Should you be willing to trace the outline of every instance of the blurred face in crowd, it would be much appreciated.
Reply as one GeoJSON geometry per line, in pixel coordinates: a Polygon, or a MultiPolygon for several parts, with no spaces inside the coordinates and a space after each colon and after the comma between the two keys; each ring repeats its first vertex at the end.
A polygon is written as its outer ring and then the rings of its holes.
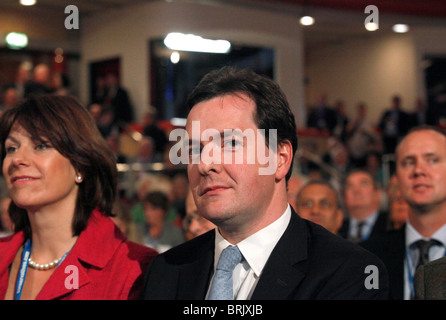
{"type": "Polygon", "coordinates": [[[47,84],[49,80],[50,72],[49,68],[45,65],[37,65],[34,71],[34,81],[43,84],[47,84]]]}
{"type": "Polygon", "coordinates": [[[19,101],[17,90],[14,89],[14,88],[10,88],[6,90],[4,94],[4,98],[3,102],[5,106],[10,107],[11,107],[19,101]]]}
{"type": "Polygon", "coordinates": [[[207,219],[201,217],[198,212],[192,193],[193,192],[189,192],[187,196],[185,206],[186,204],[186,215],[183,221],[183,226],[185,234],[187,241],[215,228],[215,225],[207,219]]]}
{"type": "Polygon", "coordinates": [[[414,211],[421,213],[435,212],[446,213],[446,140],[445,136],[438,132],[431,130],[419,130],[411,133],[404,138],[397,149],[397,176],[402,195],[414,211]]]}
{"type": "Polygon", "coordinates": [[[287,191],[288,203],[297,211],[296,200],[297,195],[303,184],[303,182],[301,178],[296,176],[291,176],[288,182],[288,187],[287,191]]]}
{"type": "Polygon", "coordinates": [[[1,224],[4,230],[11,231],[13,231],[13,224],[10,218],[9,213],[9,206],[12,200],[8,197],[1,200],[0,201],[0,218],[1,224]]]}
{"type": "Polygon", "coordinates": [[[409,207],[407,201],[403,198],[400,190],[398,184],[397,176],[393,174],[389,181],[387,192],[387,196],[389,200],[389,218],[392,223],[394,228],[398,228],[402,226],[406,221],[408,217],[409,207]]]}
{"type": "Polygon", "coordinates": [[[343,218],[342,210],[339,207],[336,193],[329,186],[322,184],[311,184],[302,188],[298,196],[296,202],[298,214],[303,218],[319,224],[331,232],[336,234],[341,226],[343,218]]]}
{"type": "Polygon", "coordinates": [[[379,208],[380,196],[380,191],[375,186],[372,176],[365,172],[359,171],[352,173],[347,177],[344,192],[344,199],[346,208],[349,214],[354,217],[360,219],[365,218],[379,208]]]}
{"type": "Polygon", "coordinates": [[[406,221],[408,217],[409,211],[409,206],[407,202],[402,196],[400,191],[398,187],[396,189],[392,196],[390,200],[390,219],[393,223],[395,228],[397,228],[403,225],[406,221]]]}
{"type": "Polygon", "coordinates": [[[144,210],[144,214],[146,221],[149,226],[162,225],[166,214],[166,213],[164,209],[157,207],[150,203],[146,201],[143,205],[144,210]]]}

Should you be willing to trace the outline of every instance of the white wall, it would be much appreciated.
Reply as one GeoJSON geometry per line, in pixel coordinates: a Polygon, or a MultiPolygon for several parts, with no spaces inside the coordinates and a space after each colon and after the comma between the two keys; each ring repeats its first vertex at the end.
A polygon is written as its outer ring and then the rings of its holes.
{"type": "Polygon", "coordinates": [[[424,66],[426,66],[424,62],[426,55],[434,55],[446,57],[446,28],[436,27],[419,27],[413,30],[413,35],[415,43],[417,59],[417,91],[421,96],[426,96],[426,92],[424,84],[424,66]]]}
{"type": "MultiPolygon", "coordinates": [[[[168,33],[174,31],[198,34],[202,36],[212,38],[216,37],[238,42],[245,44],[272,47],[276,49],[276,79],[281,86],[288,98],[292,109],[295,114],[298,125],[304,124],[304,117],[302,37],[300,26],[296,18],[288,16],[245,8],[225,5],[214,5],[192,2],[154,2],[127,8],[118,12],[111,12],[83,20],[81,27],[82,36],[81,47],[82,58],[81,67],[81,79],[88,79],[88,67],[91,62],[118,56],[121,58],[121,67],[122,83],[128,90],[140,116],[149,103],[150,99],[149,94],[149,58],[148,43],[149,39],[163,37],[168,33]]],[[[85,82],[81,86],[80,90],[81,100],[87,103],[89,83],[85,82]]]]}
{"type": "Polygon", "coordinates": [[[371,120],[376,123],[381,115],[382,111],[390,105],[391,95],[398,94],[402,97],[403,109],[412,111],[417,97],[422,92],[418,89],[417,68],[418,64],[414,40],[412,34],[394,34],[370,38],[358,39],[333,45],[320,49],[307,52],[306,70],[309,82],[306,89],[307,97],[307,103],[312,104],[320,93],[327,93],[329,102],[333,104],[338,98],[345,101],[349,115],[353,116],[355,112],[355,106],[360,101],[364,101],[368,106],[368,113],[371,120]]]}

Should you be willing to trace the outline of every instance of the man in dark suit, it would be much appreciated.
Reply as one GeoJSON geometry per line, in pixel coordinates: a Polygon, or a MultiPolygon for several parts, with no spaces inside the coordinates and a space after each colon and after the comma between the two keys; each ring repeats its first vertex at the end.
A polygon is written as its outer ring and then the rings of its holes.
{"type": "Polygon", "coordinates": [[[311,108],[307,117],[306,124],[307,128],[315,128],[321,130],[327,130],[332,135],[338,120],[336,111],[331,107],[327,105],[327,97],[325,94],[321,94],[318,98],[316,105],[311,108]]]}
{"type": "Polygon", "coordinates": [[[106,89],[104,100],[102,103],[104,108],[111,108],[114,112],[114,121],[119,127],[123,128],[134,120],[133,108],[130,97],[126,89],[120,86],[118,77],[114,74],[110,73],[106,75],[105,81],[106,89]]]}
{"type": "Polygon", "coordinates": [[[33,78],[25,83],[24,92],[25,99],[31,95],[39,95],[48,94],[54,92],[50,86],[50,68],[45,64],[39,64],[34,68],[33,73],[33,78]]]}
{"type": "Polygon", "coordinates": [[[437,259],[419,267],[416,272],[414,284],[415,294],[415,300],[446,300],[446,257],[442,257],[444,258],[437,259]]]}
{"type": "Polygon", "coordinates": [[[390,109],[384,111],[379,121],[378,127],[381,130],[384,153],[387,154],[393,154],[397,145],[400,140],[408,131],[410,129],[411,119],[408,113],[402,110],[401,105],[401,97],[397,95],[392,97],[392,104],[390,109]]]}
{"type": "MultiPolygon", "coordinates": [[[[399,229],[391,231],[378,237],[361,243],[363,247],[380,257],[386,266],[389,273],[390,287],[390,299],[412,299],[414,295],[414,279],[415,273],[426,262],[441,258],[445,254],[446,242],[446,134],[435,127],[419,127],[412,129],[400,143],[397,149],[397,178],[402,196],[409,203],[409,211],[407,223],[399,229]]],[[[431,275],[425,274],[425,287],[431,282],[431,275]]],[[[434,268],[426,267],[425,272],[434,268]]]]}
{"type": "Polygon", "coordinates": [[[338,235],[354,242],[360,242],[386,231],[388,220],[388,212],[379,211],[381,195],[381,191],[377,183],[369,171],[362,169],[353,169],[346,176],[344,188],[344,205],[348,216],[344,220],[338,235]]]}
{"type": "Polygon", "coordinates": [[[143,299],[214,299],[215,288],[221,277],[221,261],[225,260],[227,250],[232,250],[238,259],[226,272],[228,281],[224,284],[227,299],[387,299],[387,272],[381,261],[365,250],[333,234],[320,226],[299,217],[287,202],[287,181],[291,175],[293,159],[297,148],[297,138],[294,117],[280,88],[270,79],[247,70],[239,70],[226,67],[207,74],[188,97],[187,104],[190,110],[187,120],[185,137],[188,141],[186,145],[189,151],[188,174],[190,186],[200,215],[214,223],[217,228],[159,255],[146,272],[143,299]]]}

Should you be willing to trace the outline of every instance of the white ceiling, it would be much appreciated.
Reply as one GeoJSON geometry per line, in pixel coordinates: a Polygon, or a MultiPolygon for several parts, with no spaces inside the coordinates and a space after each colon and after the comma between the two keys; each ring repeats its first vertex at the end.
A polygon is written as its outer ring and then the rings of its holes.
{"type": "Polygon", "coordinates": [[[63,10],[68,5],[76,5],[81,13],[86,15],[93,14],[103,12],[107,10],[114,9],[119,9],[130,5],[134,5],[145,2],[152,2],[155,0],[37,0],[36,6],[26,7],[19,4],[19,0],[0,0],[0,8],[14,9],[19,10],[26,10],[30,11],[35,10],[51,10],[58,11],[63,10]]]}
{"type": "MultiPolygon", "coordinates": [[[[186,1],[218,4],[221,3],[229,3],[233,5],[256,8],[299,17],[305,10],[315,17],[316,21],[315,25],[304,28],[304,37],[307,48],[345,41],[349,39],[361,37],[372,37],[376,35],[365,30],[363,26],[366,15],[363,8],[357,4],[362,0],[356,0],[354,9],[348,0],[341,1],[329,0],[319,0],[318,3],[326,2],[326,4],[334,3],[338,6],[309,6],[310,0],[187,0],[186,1]],[[340,3],[345,3],[346,7],[340,9],[340,3]]],[[[33,12],[40,14],[50,11],[61,11],[68,5],[73,4],[77,6],[81,15],[87,16],[101,13],[108,10],[118,10],[125,7],[151,2],[164,1],[180,2],[186,0],[37,0],[37,5],[30,7],[21,6],[18,0],[0,0],[0,11],[2,8],[14,10],[33,12]]],[[[380,12],[380,34],[391,32],[391,26],[395,23],[408,23],[411,27],[422,26],[431,26],[440,25],[446,27],[446,17],[440,17],[412,14],[401,14],[404,3],[415,5],[419,0],[393,0],[401,6],[390,12],[380,12]]],[[[429,6],[429,1],[433,4],[443,0],[424,0],[423,5],[429,6]]],[[[384,0],[376,0],[369,3],[382,2],[384,6],[384,0]]],[[[445,5],[440,8],[444,11],[445,5]]]]}

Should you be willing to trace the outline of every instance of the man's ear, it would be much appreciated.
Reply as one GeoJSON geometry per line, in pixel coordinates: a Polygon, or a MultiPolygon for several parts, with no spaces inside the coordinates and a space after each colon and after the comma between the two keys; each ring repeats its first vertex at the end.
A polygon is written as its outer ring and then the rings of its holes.
{"type": "Polygon", "coordinates": [[[293,150],[291,142],[287,140],[284,141],[278,144],[277,153],[277,167],[275,176],[276,180],[280,180],[285,179],[288,172],[292,164],[293,156],[293,150]]]}

